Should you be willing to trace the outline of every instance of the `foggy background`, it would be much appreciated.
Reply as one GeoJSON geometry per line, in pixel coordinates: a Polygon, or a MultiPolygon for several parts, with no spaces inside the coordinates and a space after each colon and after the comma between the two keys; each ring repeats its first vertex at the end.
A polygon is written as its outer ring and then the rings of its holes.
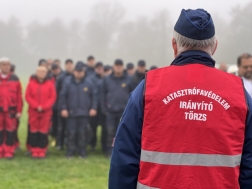
{"type": "Polygon", "coordinates": [[[180,14],[182,8],[189,9],[203,8],[211,13],[216,29],[216,35],[219,43],[217,51],[214,57],[217,63],[225,62],[230,65],[235,64],[239,55],[246,52],[252,53],[252,0],[213,0],[209,1],[197,0],[115,0],[88,0],[0,0],[0,56],[9,57],[12,63],[16,65],[17,69],[17,75],[22,76],[30,76],[34,71],[38,64],[38,60],[42,58],[49,59],[60,59],[63,65],[65,59],[70,58],[76,62],[80,60],[86,62],[87,55],[94,55],[97,61],[112,65],[115,59],[119,58],[123,59],[125,64],[129,62],[136,64],[139,59],[144,59],[149,67],[156,64],[159,67],[168,66],[174,58],[171,43],[173,28],[180,14]]]}

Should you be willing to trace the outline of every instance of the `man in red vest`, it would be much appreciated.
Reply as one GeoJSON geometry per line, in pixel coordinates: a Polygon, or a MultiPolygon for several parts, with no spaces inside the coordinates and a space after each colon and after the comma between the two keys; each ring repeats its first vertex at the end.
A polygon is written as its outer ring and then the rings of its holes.
{"type": "Polygon", "coordinates": [[[9,58],[0,58],[0,71],[1,69],[0,76],[0,158],[4,157],[11,160],[13,157],[14,151],[15,149],[16,135],[15,133],[17,125],[17,119],[21,118],[22,108],[23,104],[22,97],[21,85],[17,76],[11,73],[11,66],[9,58]]]}
{"type": "Polygon", "coordinates": [[[224,72],[215,68],[215,61],[211,58],[217,47],[214,25],[210,14],[202,9],[192,10],[183,10],[175,26],[172,42],[175,58],[171,66],[149,71],[144,79],[132,93],[122,117],[115,139],[109,178],[109,189],[211,189],[252,189],[252,101],[244,87],[241,78],[224,72]]]}

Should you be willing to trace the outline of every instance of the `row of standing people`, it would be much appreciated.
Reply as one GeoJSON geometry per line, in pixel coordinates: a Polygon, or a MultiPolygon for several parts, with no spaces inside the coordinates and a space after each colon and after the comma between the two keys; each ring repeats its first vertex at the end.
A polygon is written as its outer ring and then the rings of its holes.
{"type": "MultiPolygon", "coordinates": [[[[91,146],[91,150],[95,150],[97,139],[97,126],[102,125],[102,133],[101,137],[102,149],[105,154],[110,158],[112,151],[112,143],[119,123],[130,94],[138,84],[144,77],[146,70],[146,65],[143,60],[139,61],[138,64],[137,70],[132,74],[134,67],[131,63],[127,65],[127,69],[125,71],[123,61],[119,59],[115,60],[113,67],[105,66],[100,62],[96,63],[94,57],[90,56],[87,60],[87,65],[78,61],[73,72],[65,73],[65,76],[59,76],[56,85],[58,96],[58,100],[57,109],[53,115],[60,115],[60,121],[58,121],[57,140],[58,149],[63,149],[65,128],[67,135],[67,157],[72,158],[75,152],[79,153],[80,157],[86,157],[87,133],[87,125],[90,124],[93,134],[89,142],[91,146]]],[[[73,61],[67,60],[66,65],[72,65],[73,61]]],[[[57,124],[53,124],[54,127],[57,124]]],[[[56,121],[56,116],[54,120],[56,121]]]]}
{"type": "MultiPolygon", "coordinates": [[[[98,125],[102,125],[102,148],[104,153],[110,157],[112,150],[112,144],[119,121],[127,102],[130,93],[144,77],[146,66],[144,61],[139,61],[137,71],[133,71],[135,67],[131,63],[127,65],[127,69],[124,71],[123,61],[118,59],[113,66],[105,66],[100,62],[96,63],[94,57],[90,56],[86,65],[79,61],[74,68],[73,60],[68,59],[65,63],[65,72],[60,69],[60,61],[56,60],[53,64],[43,59],[39,61],[39,65],[35,74],[31,76],[25,94],[25,98],[29,105],[28,113],[29,115],[27,145],[28,152],[31,152],[33,158],[45,158],[48,144],[48,133],[51,128],[51,135],[57,139],[57,145],[59,150],[63,149],[65,141],[67,141],[67,157],[72,158],[75,152],[79,153],[80,157],[86,158],[87,132],[87,126],[89,123],[94,133],[89,142],[93,151],[95,149],[97,140],[96,131],[98,125]]],[[[11,65],[9,59],[5,58],[1,58],[0,63],[1,74],[0,76],[1,86],[0,110],[0,157],[5,157],[12,160],[15,149],[18,145],[17,133],[18,121],[21,115],[23,103],[21,85],[18,78],[11,71],[11,65]]]]}

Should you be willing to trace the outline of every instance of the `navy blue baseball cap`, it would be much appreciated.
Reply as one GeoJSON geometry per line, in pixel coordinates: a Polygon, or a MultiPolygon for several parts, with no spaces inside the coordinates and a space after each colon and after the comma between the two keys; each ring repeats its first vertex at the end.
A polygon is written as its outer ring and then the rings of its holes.
{"type": "Polygon", "coordinates": [[[123,65],[123,61],[120,59],[116,59],[114,63],[114,65],[123,65]]]}
{"type": "Polygon", "coordinates": [[[83,62],[79,61],[80,62],[77,62],[75,67],[75,71],[85,71],[85,66],[83,62]]]}
{"type": "Polygon", "coordinates": [[[57,64],[53,63],[51,68],[52,70],[55,69],[59,68],[59,66],[57,64]]]}
{"type": "Polygon", "coordinates": [[[186,10],[182,9],[180,16],[174,28],[175,31],[184,36],[192,39],[199,40],[206,40],[212,38],[215,34],[215,29],[213,21],[211,16],[208,12],[203,9],[198,9],[194,10],[190,9],[186,10]]]}
{"type": "Polygon", "coordinates": [[[134,67],[133,63],[128,63],[127,65],[127,69],[133,69],[134,67]]]}
{"type": "Polygon", "coordinates": [[[104,70],[105,72],[113,68],[109,65],[105,65],[104,68],[104,70]]]}
{"type": "Polygon", "coordinates": [[[97,62],[95,66],[96,67],[103,66],[103,63],[101,62],[97,62]]]}
{"type": "Polygon", "coordinates": [[[44,59],[40,59],[39,62],[39,66],[44,63],[47,64],[47,61],[44,59]]]}
{"type": "Polygon", "coordinates": [[[152,66],[151,65],[150,70],[154,70],[159,68],[156,66],[152,66]]]}
{"type": "Polygon", "coordinates": [[[138,62],[138,66],[146,66],[146,64],[144,60],[139,60],[138,62]]]}

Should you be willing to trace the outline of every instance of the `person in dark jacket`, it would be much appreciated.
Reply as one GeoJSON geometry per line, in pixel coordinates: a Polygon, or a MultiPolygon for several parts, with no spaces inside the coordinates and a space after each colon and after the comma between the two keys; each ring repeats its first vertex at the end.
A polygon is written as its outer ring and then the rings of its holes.
{"type": "Polygon", "coordinates": [[[127,66],[127,71],[128,75],[133,76],[135,72],[135,68],[133,63],[128,63],[127,66]]]}
{"type": "MultiPolygon", "coordinates": [[[[53,148],[56,144],[56,140],[58,125],[58,119],[59,121],[58,116],[59,114],[58,109],[58,102],[59,98],[57,95],[57,99],[53,107],[53,108],[52,125],[50,133],[53,138],[52,139],[51,146],[53,146],[53,148]]],[[[54,78],[55,78],[55,89],[57,84],[57,83],[60,77],[63,73],[63,72],[58,64],[54,63],[52,64],[51,73],[52,73],[54,78]]]]}
{"type": "Polygon", "coordinates": [[[36,74],[36,78],[32,79],[29,83],[27,87],[25,96],[26,100],[29,105],[29,111],[28,109],[29,117],[30,144],[31,146],[30,148],[33,158],[45,158],[47,148],[48,144],[48,135],[51,124],[50,122],[52,114],[52,107],[56,100],[56,92],[54,84],[46,78],[48,70],[45,67],[41,66],[37,68],[36,74]]]}
{"type": "Polygon", "coordinates": [[[129,95],[133,89],[132,82],[132,78],[128,75],[126,71],[124,71],[123,61],[119,59],[116,59],[113,68],[113,72],[111,75],[107,76],[103,79],[101,95],[103,110],[107,115],[106,121],[107,133],[107,152],[108,158],[110,158],[112,151],[112,145],[115,134],[123,112],[128,100],[129,96],[129,95]]]}
{"type": "Polygon", "coordinates": [[[94,74],[95,74],[95,64],[96,66],[95,58],[93,56],[89,56],[87,59],[86,72],[86,76],[88,77],[94,74]]]}
{"type": "MultiPolygon", "coordinates": [[[[58,107],[58,111],[60,111],[60,93],[62,89],[64,80],[69,76],[71,76],[73,72],[74,68],[74,65],[72,60],[71,59],[67,59],[65,62],[65,71],[61,74],[56,83],[56,89],[58,96],[58,103],[57,101],[58,107]]],[[[56,141],[57,149],[59,150],[63,150],[65,135],[66,122],[66,118],[62,117],[59,112],[58,118],[58,122],[57,137],[57,143],[56,141]]]]}
{"type": "Polygon", "coordinates": [[[0,158],[4,157],[8,159],[12,159],[16,145],[16,137],[17,121],[21,116],[23,103],[22,98],[22,92],[21,85],[17,76],[13,74],[11,74],[10,70],[11,66],[9,58],[0,58],[0,71],[1,69],[0,76],[0,158]]]}
{"type": "Polygon", "coordinates": [[[79,61],[76,65],[73,75],[65,79],[61,93],[61,99],[60,103],[61,109],[61,116],[67,119],[67,155],[66,153],[67,158],[72,158],[76,150],[79,154],[79,158],[86,158],[87,155],[86,150],[86,135],[87,125],[89,120],[89,116],[91,117],[96,116],[97,112],[97,101],[96,90],[91,80],[85,77],[85,69],[83,65],[79,61]]]}
{"type": "Polygon", "coordinates": [[[135,89],[139,83],[144,79],[146,70],[146,64],[144,60],[139,60],[137,68],[137,70],[133,76],[133,83],[135,89]]]}
{"type": "MultiPolygon", "coordinates": [[[[97,114],[96,116],[90,118],[90,125],[92,129],[93,133],[90,143],[91,145],[91,150],[94,151],[96,146],[97,138],[97,128],[100,124],[102,127],[102,135],[101,137],[102,149],[105,154],[106,150],[106,135],[105,120],[106,116],[105,115],[101,110],[101,101],[98,101],[98,105],[97,114]]],[[[103,63],[98,61],[95,67],[95,71],[96,73],[94,75],[90,76],[90,79],[95,87],[97,91],[98,96],[99,96],[101,87],[101,83],[104,76],[104,70],[103,63]]]]}

